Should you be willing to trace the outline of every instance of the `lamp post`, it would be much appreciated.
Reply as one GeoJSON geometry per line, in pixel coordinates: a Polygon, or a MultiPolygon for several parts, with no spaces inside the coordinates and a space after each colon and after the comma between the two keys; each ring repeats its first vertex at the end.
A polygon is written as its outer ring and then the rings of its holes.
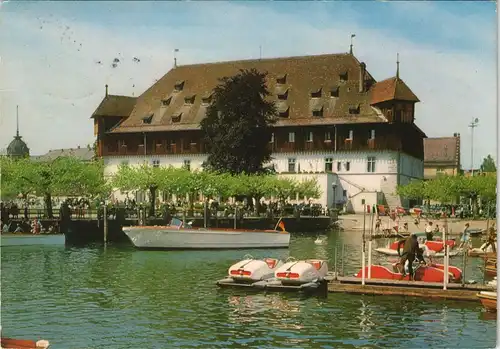
{"type": "Polygon", "coordinates": [[[474,174],[474,152],[473,148],[474,144],[474,128],[478,126],[479,122],[479,120],[480,119],[476,118],[471,121],[471,123],[467,126],[471,128],[471,176],[475,175],[474,174]]]}
{"type": "Polygon", "coordinates": [[[333,199],[332,206],[335,211],[336,209],[336,189],[337,185],[336,182],[334,182],[332,183],[333,195],[333,199]]]}

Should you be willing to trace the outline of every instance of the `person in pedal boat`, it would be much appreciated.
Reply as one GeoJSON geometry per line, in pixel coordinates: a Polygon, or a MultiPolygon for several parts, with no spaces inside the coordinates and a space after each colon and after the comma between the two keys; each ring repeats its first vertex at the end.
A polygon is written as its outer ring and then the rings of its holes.
{"type": "Polygon", "coordinates": [[[491,246],[494,253],[496,253],[496,247],[497,233],[495,227],[495,223],[493,223],[493,224],[489,229],[488,237],[487,238],[487,242],[482,249],[483,249],[484,252],[490,246],[491,246]]]}
{"type": "Polygon", "coordinates": [[[413,270],[412,265],[416,258],[417,259],[423,262],[423,250],[419,248],[419,245],[416,234],[412,234],[411,236],[404,240],[399,240],[397,249],[400,260],[398,264],[398,269],[402,273],[404,278],[406,276],[405,267],[406,262],[408,261],[408,271],[410,276],[410,280],[414,279],[413,278],[413,270]],[[401,245],[405,244],[404,245],[402,255],[401,252],[401,245]]]}

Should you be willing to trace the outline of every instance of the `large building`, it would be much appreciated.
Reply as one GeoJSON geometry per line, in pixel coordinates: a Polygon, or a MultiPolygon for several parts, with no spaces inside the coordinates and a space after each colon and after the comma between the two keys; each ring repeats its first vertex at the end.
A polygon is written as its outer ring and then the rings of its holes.
{"type": "Polygon", "coordinates": [[[424,179],[434,179],[438,174],[442,174],[454,176],[460,174],[461,167],[460,158],[461,153],[460,150],[460,133],[456,133],[451,137],[428,138],[424,139],[424,179]]]}
{"type": "Polygon", "coordinates": [[[377,82],[362,63],[351,53],[251,60],[176,66],[137,98],[109,95],[107,85],[105,97],[93,114],[98,154],[104,158],[106,175],[112,175],[121,163],[136,165],[148,162],[155,166],[187,166],[193,170],[201,167],[206,155],[199,125],[212,98],[212,92],[221,77],[236,75],[240,69],[255,69],[268,72],[268,87],[277,106],[279,118],[269,143],[272,150],[273,164],[279,175],[297,178],[317,178],[323,193],[318,203],[330,206],[335,202],[345,204],[349,211],[362,211],[362,200],[366,199],[366,204],[386,204],[391,207],[405,205],[395,193],[397,184],[406,184],[412,179],[422,179],[424,154],[423,141],[426,136],[415,124],[415,103],[420,101],[399,76],[399,66],[395,77],[377,82]]]}

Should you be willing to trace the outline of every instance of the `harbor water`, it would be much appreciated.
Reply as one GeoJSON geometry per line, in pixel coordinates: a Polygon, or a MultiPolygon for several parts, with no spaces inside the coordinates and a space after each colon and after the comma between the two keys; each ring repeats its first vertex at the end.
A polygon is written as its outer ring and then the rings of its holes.
{"type": "MultiPolygon", "coordinates": [[[[248,253],[256,257],[329,258],[330,269],[341,269],[341,251],[344,244],[344,274],[352,274],[360,270],[361,232],[330,232],[324,245],[315,245],[316,236],[293,235],[289,250],[209,251],[139,251],[127,246],[72,248],[61,246],[3,246],[1,253],[1,306],[2,334],[8,337],[49,340],[53,349],[102,348],[378,348],[491,348],[496,346],[496,316],[485,313],[480,302],[459,302],[407,297],[371,296],[331,294],[326,297],[307,297],[295,294],[263,293],[217,288],[215,282],[226,275],[228,267],[248,253]],[[339,255],[335,259],[336,246],[339,255]]],[[[481,258],[469,258],[465,278],[482,282],[481,258]]],[[[373,263],[387,264],[395,257],[386,257],[373,252],[373,263]]],[[[451,258],[451,264],[462,267],[462,257],[451,258]]]]}

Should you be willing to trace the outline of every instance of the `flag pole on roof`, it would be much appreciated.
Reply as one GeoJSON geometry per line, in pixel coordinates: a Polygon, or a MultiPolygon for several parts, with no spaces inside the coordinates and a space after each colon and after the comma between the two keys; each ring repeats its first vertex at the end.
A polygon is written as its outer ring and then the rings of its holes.
{"type": "Polygon", "coordinates": [[[177,57],[176,53],[179,52],[179,49],[175,48],[174,51],[174,68],[178,67],[177,66],[177,57]]]}
{"type": "Polygon", "coordinates": [[[353,39],[356,35],[355,34],[351,34],[351,38],[350,51],[349,51],[352,56],[353,53],[353,39]]]}

